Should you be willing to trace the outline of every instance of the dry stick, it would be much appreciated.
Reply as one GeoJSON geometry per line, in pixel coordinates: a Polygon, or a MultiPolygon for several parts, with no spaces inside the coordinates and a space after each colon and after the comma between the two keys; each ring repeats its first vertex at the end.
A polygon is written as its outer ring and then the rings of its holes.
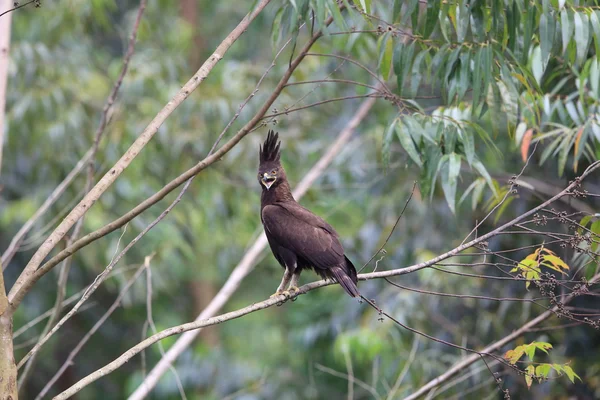
{"type": "MultiPolygon", "coordinates": [[[[105,130],[108,119],[108,115],[115,101],[120,88],[127,72],[129,64],[134,52],[137,35],[142,17],[147,4],[147,0],[141,0],[133,27],[129,37],[128,45],[120,73],[104,105],[98,126],[94,135],[94,139],[88,164],[88,173],[85,185],[84,194],[88,194],[92,187],[94,179],[94,165],[101,138],[105,130]]],[[[59,318],[62,307],[62,303],[66,295],[66,289],[72,258],[69,257],[64,260],[59,268],[59,276],[57,284],[57,289],[54,312],[48,321],[39,337],[44,338],[59,318]]],[[[29,361],[20,375],[18,384],[20,390],[27,380],[32,369],[36,359],[36,354],[29,361]]],[[[70,246],[79,237],[85,217],[85,215],[79,219],[75,225],[72,235],[68,238],[66,247],[70,246]]]]}
{"type": "Polygon", "coordinates": [[[84,167],[92,156],[92,149],[90,148],[80,160],[79,160],[74,168],[52,192],[40,207],[19,230],[12,239],[8,247],[2,255],[2,261],[3,269],[6,269],[15,253],[17,252],[22,242],[27,234],[38,220],[56,201],[64,192],[69,185],[84,167]]]}
{"type": "MultiPolygon", "coordinates": [[[[261,0],[252,12],[246,15],[233,31],[228,35],[196,73],[164,107],[149,124],[116,164],[106,173],[94,187],[69,214],[50,235],[33,256],[11,289],[9,296],[12,314],[26,293],[40,276],[33,276],[44,259],[69,230],[113,183],[123,171],[143,149],[152,138],[162,124],[181,103],[198,87],[233,44],[245,31],[253,20],[271,0],[261,0]]],[[[213,162],[230,149],[225,146],[215,153],[213,162]]]]}
{"type": "MultiPolygon", "coordinates": [[[[167,184],[159,191],[142,202],[120,218],[89,234],[80,239],[71,246],[60,252],[40,267],[28,281],[11,297],[12,307],[16,308],[26,294],[38,280],[61,261],[86,245],[98,239],[119,228],[159,201],[176,188],[209,166],[218,161],[257,125],[281,92],[294,71],[303,59],[310,48],[323,34],[319,32],[312,37],[308,42],[281,79],[271,95],[252,119],[218,150],[167,184]]],[[[330,24],[333,18],[329,18],[326,24],[330,24]]]]}
{"type": "Polygon", "coordinates": [[[36,396],[36,400],[41,399],[46,395],[48,391],[52,386],[60,377],[68,367],[72,365],[72,361],[83,347],[93,335],[116,309],[120,304],[123,298],[133,284],[139,277],[146,267],[144,263],[138,269],[132,277],[126,283],[121,291],[113,303],[109,308],[72,350],[69,354],[66,360],[51,379],[46,384],[40,393],[36,396]]]}
{"type": "MultiPolygon", "coordinates": [[[[243,280],[253,268],[256,261],[267,244],[266,236],[262,233],[251,246],[238,264],[232,271],[228,279],[220,290],[208,305],[198,316],[195,321],[201,321],[215,315],[225,304],[237,289],[243,280]]],[[[336,140],[329,149],[304,177],[295,189],[293,194],[296,199],[300,199],[310,187],[322,174],[347,142],[355,129],[368,114],[375,102],[376,98],[369,98],[363,102],[353,117],[339,134],[336,140]]],[[[162,358],[130,397],[129,400],[138,400],[146,397],[155,386],[160,378],[183,351],[187,349],[200,332],[200,330],[196,330],[185,333],[167,351],[166,356],[162,358]]]]}

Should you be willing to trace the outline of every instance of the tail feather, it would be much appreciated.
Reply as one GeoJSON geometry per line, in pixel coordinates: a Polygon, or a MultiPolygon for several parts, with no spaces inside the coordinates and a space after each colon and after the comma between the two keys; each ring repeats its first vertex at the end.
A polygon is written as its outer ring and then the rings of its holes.
{"type": "Polygon", "coordinates": [[[360,293],[357,287],[357,278],[356,271],[354,267],[350,261],[346,257],[346,265],[337,265],[330,268],[329,270],[334,278],[343,288],[351,297],[359,297],[360,293]]]}

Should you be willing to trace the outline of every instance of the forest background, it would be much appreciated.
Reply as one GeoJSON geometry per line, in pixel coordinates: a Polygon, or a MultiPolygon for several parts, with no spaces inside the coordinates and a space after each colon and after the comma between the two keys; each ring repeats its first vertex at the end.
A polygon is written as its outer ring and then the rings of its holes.
{"type": "MultiPolygon", "coordinates": [[[[599,268],[600,217],[598,213],[600,140],[600,7],[597,1],[527,1],[523,0],[401,1],[265,0],[252,2],[189,0],[1,1],[0,6],[0,248],[3,271],[0,287],[0,398],[52,398],[262,399],[529,398],[600,398],[599,268]],[[271,298],[283,271],[265,246],[259,216],[258,149],[269,128],[280,132],[284,167],[301,203],[323,217],[337,229],[349,257],[365,274],[359,288],[367,300],[351,300],[337,285],[309,284],[295,301],[271,298]]],[[[303,273],[302,283],[317,281],[315,274],[303,273]]]]}

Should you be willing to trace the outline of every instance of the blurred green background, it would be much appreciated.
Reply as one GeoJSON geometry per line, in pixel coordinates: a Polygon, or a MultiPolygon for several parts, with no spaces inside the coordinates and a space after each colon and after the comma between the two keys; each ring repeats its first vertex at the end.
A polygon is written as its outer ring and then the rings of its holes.
{"type": "MultiPolygon", "coordinates": [[[[407,370],[394,398],[402,398],[445,370],[465,354],[402,329],[344,294],[338,286],[329,286],[284,304],[206,329],[175,365],[188,399],[341,399],[347,396],[347,380],[330,371],[346,374],[350,364],[355,376],[385,398],[406,365],[407,370]],[[414,359],[407,365],[414,346],[414,359]]],[[[127,0],[61,0],[13,12],[7,100],[7,121],[0,198],[0,248],[5,249],[11,238],[89,148],[107,96],[119,72],[138,3],[127,0]]],[[[197,177],[179,205],[119,262],[116,273],[93,295],[84,311],[74,316],[42,350],[22,398],[33,398],[62,364],[73,347],[107,309],[138,266],[152,253],[153,318],[159,330],[193,320],[214,296],[262,229],[259,217],[260,188],[256,180],[259,146],[269,128],[264,127],[248,135],[228,154],[197,177]]],[[[86,216],[83,232],[88,233],[122,215],[203,157],[274,59],[272,24],[290,3],[279,0],[268,6],[204,81],[161,127],[157,135],[86,216]]],[[[97,178],[108,170],[150,121],[250,9],[250,2],[191,0],[150,0],[142,20],[135,52],[103,138],[97,160],[97,178]]],[[[387,236],[417,179],[424,186],[423,173],[399,143],[393,142],[382,160],[386,131],[399,110],[381,98],[328,169],[300,203],[327,219],[339,232],[348,255],[357,266],[367,261],[387,236]]],[[[400,321],[441,339],[478,349],[516,329],[542,310],[530,303],[436,297],[398,289],[382,281],[361,282],[360,290],[400,321]]],[[[426,260],[459,245],[477,221],[486,214],[485,201],[494,198],[490,190],[482,187],[482,202],[472,209],[470,196],[452,212],[439,181],[430,192],[418,189],[378,264],[378,270],[398,268],[426,260]]],[[[600,334],[591,327],[582,325],[529,333],[516,344],[542,339],[555,345],[548,362],[570,363],[583,380],[573,385],[564,376],[527,389],[523,378],[504,368],[497,368],[513,398],[600,398],[600,334]]],[[[279,117],[268,126],[282,135],[283,162],[292,185],[297,183],[324,152],[360,105],[360,99],[329,103],[279,117]]],[[[146,318],[146,279],[142,275],[126,295],[121,306],[88,343],[49,393],[56,394],[122,353],[143,338],[146,318]]],[[[117,250],[132,239],[176,197],[176,191],[126,226],[85,248],[74,257],[66,297],[83,289],[105,268],[117,250]]],[[[505,297],[538,298],[536,290],[526,291],[522,282],[471,279],[428,269],[394,279],[403,285],[441,292],[505,297]]],[[[488,129],[489,139],[475,141],[476,156],[500,185],[524,166],[512,126],[488,117],[479,122],[488,129]]],[[[161,356],[156,345],[112,374],[87,387],[78,395],[80,399],[126,398],[161,356]]],[[[81,175],[38,224],[6,270],[5,278],[9,287],[42,240],[82,195],[86,174],[81,175]]],[[[269,251],[264,251],[260,261],[225,307],[227,312],[267,298],[275,289],[283,272],[269,251]]],[[[311,52],[345,54],[377,71],[379,61],[378,34],[330,35],[318,41],[311,52]]],[[[292,77],[292,81],[338,78],[374,84],[366,71],[334,58],[307,57],[292,77]]],[[[273,107],[281,110],[299,101],[302,106],[329,98],[366,94],[366,89],[338,82],[287,87],[273,107]]],[[[433,398],[502,398],[488,370],[479,362],[465,372],[469,376],[433,398]]],[[[58,275],[54,270],[38,283],[15,315],[15,330],[53,306],[58,275]]],[[[224,138],[230,138],[260,107],[287,68],[292,49],[289,45],[224,138]]],[[[570,161],[561,176],[555,156],[540,165],[536,155],[525,174],[561,190],[576,174],[570,161]]],[[[498,223],[524,212],[549,195],[522,190],[502,213],[498,223]]],[[[537,237],[503,235],[490,241],[493,249],[509,249],[542,243],[537,237]]],[[[150,397],[163,400],[181,398],[174,377],[168,371],[150,397]]],[[[30,349],[42,328],[42,322],[15,339],[17,361],[30,349]]],[[[460,172],[457,201],[479,174],[466,167],[460,172]]],[[[354,399],[374,399],[373,392],[355,384],[354,399]]],[[[446,102],[438,98],[420,102],[431,110],[446,102]]],[[[350,26],[375,29],[356,15],[350,26]]],[[[496,276],[496,270],[477,267],[466,271],[496,276]]],[[[591,296],[577,305],[597,309],[597,301],[591,296]]],[[[424,84],[428,95],[443,90],[432,82],[424,84]]],[[[380,2],[378,13],[390,12],[394,2],[380,2]]],[[[484,233],[498,225],[491,217],[479,230],[484,233]]],[[[590,155],[597,154],[597,140],[589,136],[590,155]]],[[[573,251],[553,249],[568,262],[573,251]]],[[[315,274],[304,273],[302,283],[317,279],[315,274]]],[[[308,37],[304,29],[298,37],[298,48],[308,37]]],[[[579,173],[590,162],[594,157],[580,160],[579,173]]],[[[564,324],[560,319],[551,319],[544,327],[564,324]]],[[[166,349],[177,339],[172,336],[162,342],[166,349]]],[[[529,254],[526,250],[512,254],[517,260],[529,254]]],[[[589,190],[598,189],[597,178],[589,190]]]]}

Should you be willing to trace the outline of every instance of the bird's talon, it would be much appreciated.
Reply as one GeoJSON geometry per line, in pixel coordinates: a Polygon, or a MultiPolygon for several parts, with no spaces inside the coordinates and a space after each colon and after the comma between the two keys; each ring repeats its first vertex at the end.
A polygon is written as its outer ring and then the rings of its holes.
{"type": "Polygon", "coordinates": [[[278,297],[286,293],[284,292],[286,291],[276,291],[275,293],[270,296],[270,298],[273,298],[278,297]]]}

